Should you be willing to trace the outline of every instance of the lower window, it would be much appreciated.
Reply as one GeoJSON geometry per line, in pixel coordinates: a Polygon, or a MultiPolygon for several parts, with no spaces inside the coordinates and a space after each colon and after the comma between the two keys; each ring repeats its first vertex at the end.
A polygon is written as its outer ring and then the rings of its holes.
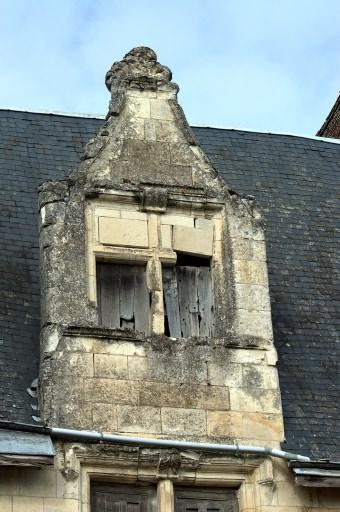
{"type": "Polygon", "coordinates": [[[92,484],[91,489],[91,512],[156,512],[156,487],[137,485],[123,485],[101,484],[92,484]]]}
{"type": "Polygon", "coordinates": [[[187,488],[189,489],[181,489],[175,490],[175,508],[176,512],[238,512],[237,500],[235,491],[231,490],[209,490],[199,489],[201,490],[187,488]]]}

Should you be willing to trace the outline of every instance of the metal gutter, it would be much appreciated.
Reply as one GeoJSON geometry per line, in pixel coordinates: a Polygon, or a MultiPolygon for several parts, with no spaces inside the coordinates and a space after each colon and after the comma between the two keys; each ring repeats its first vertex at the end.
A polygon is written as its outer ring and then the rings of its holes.
{"type": "Polygon", "coordinates": [[[229,453],[235,455],[243,454],[265,456],[270,456],[292,461],[309,462],[311,458],[304,456],[288,452],[275,448],[236,444],[223,444],[194,442],[175,440],[134,437],[112,434],[108,434],[92,431],[82,431],[63,428],[23,424],[0,421],[0,428],[5,428],[30,432],[37,432],[47,434],[53,439],[61,439],[91,443],[107,443],[129,445],[153,448],[171,448],[181,450],[198,450],[208,452],[212,452],[229,453]]]}

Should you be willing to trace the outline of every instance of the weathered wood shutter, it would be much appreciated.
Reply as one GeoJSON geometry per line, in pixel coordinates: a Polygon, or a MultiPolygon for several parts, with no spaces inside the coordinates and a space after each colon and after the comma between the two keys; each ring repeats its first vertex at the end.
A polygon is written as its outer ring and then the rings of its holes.
{"type": "Polygon", "coordinates": [[[212,491],[207,491],[185,490],[185,491],[176,491],[176,512],[237,512],[238,508],[236,496],[234,491],[212,491]]]}
{"type": "Polygon", "coordinates": [[[170,336],[178,337],[201,336],[212,336],[214,332],[214,301],[211,269],[207,266],[177,266],[163,268],[163,282],[165,309],[170,336]]]}
{"type": "Polygon", "coordinates": [[[146,271],[145,266],[104,263],[97,262],[97,288],[98,302],[99,322],[103,327],[112,328],[127,328],[149,334],[149,322],[150,296],[146,281],[146,271]]]}
{"type": "Polygon", "coordinates": [[[154,510],[155,500],[155,491],[153,488],[145,487],[123,486],[114,486],[95,484],[91,490],[91,512],[149,512],[154,510]]]}

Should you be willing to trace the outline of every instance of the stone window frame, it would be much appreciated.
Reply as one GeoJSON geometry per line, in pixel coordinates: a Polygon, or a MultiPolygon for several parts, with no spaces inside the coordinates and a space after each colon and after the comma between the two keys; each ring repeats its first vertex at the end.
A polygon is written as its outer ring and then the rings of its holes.
{"type": "MultiPolygon", "coordinates": [[[[86,249],[87,271],[87,286],[88,298],[92,306],[97,308],[96,262],[102,260],[113,263],[137,263],[146,265],[147,277],[153,297],[152,302],[156,305],[151,312],[150,329],[152,333],[160,335],[164,334],[164,308],[162,274],[162,265],[175,265],[177,257],[175,250],[161,247],[159,224],[162,215],[184,217],[195,219],[210,219],[213,223],[213,249],[211,258],[212,276],[214,284],[214,294],[216,299],[222,283],[225,279],[223,255],[224,254],[223,231],[225,222],[223,218],[224,204],[216,200],[198,196],[181,196],[173,197],[170,206],[160,211],[156,208],[150,207],[144,209],[141,203],[140,194],[129,192],[112,191],[101,194],[94,199],[89,198],[86,203],[86,249]],[[97,212],[105,213],[115,219],[119,210],[130,213],[132,218],[138,219],[147,218],[149,248],[106,245],[100,244],[97,238],[98,229],[97,212]]],[[[220,301],[220,305],[215,299],[216,307],[224,310],[224,316],[226,311],[230,310],[228,300],[220,301]]],[[[224,331],[216,325],[216,335],[224,331]]],[[[221,318],[221,310],[217,313],[221,318]]]]}
{"type": "Polygon", "coordinates": [[[271,485],[273,481],[273,464],[271,460],[260,457],[243,457],[239,458],[224,456],[206,456],[202,461],[197,453],[197,459],[185,454],[171,455],[153,454],[150,450],[137,454],[126,452],[105,457],[87,452],[84,447],[79,450],[75,449],[76,474],[80,474],[81,512],[91,512],[91,486],[93,482],[102,482],[116,484],[134,484],[138,482],[148,483],[157,487],[157,512],[175,512],[175,493],[176,487],[188,486],[192,488],[231,489],[236,490],[239,512],[255,509],[262,494],[266,496],[266,489],[261,487],[271,485]]]}

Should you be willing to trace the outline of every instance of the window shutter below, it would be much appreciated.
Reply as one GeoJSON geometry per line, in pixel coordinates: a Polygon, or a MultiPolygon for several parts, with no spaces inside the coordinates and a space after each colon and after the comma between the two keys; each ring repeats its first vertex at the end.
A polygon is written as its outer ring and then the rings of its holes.
{"type": "Polygon", "coordinates": [[[97,263],[97,277],[98,307],[100,324],[104,327],[111,328],[123,328],[149,333],[149,322],[150,296],[146,281],[146,271],[145,266],[104,263],[97,263]]]}
{"type": "Polygon", "coordinates": [[[176,267],[168,267],[163,269],[163,281],[165,308],[170,336],[178,337],[203,336],[212,336],[214,332],[214,303],[211,268],[206,266],[202,267],[180,266],[176,267]]]}

